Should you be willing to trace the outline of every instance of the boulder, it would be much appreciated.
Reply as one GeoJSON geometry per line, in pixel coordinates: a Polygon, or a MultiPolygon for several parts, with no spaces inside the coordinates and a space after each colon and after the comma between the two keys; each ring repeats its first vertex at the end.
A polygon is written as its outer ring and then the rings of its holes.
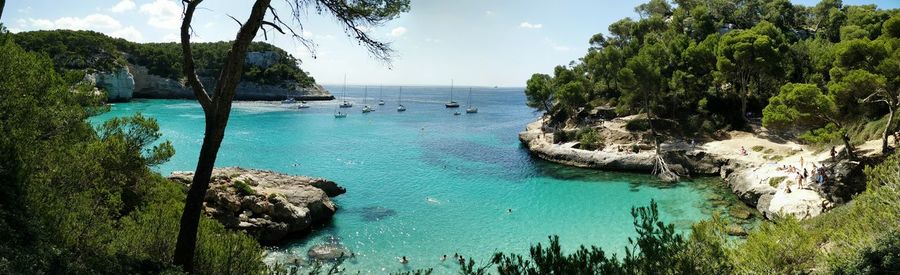
{"type": "Polygon", "coordinates": [[[321,244],[315,245],[308,250],[308,255],[311,259],[321,261],[333,261],[345,256],[348,257],[350,256],[350,252],[347,248],[342,245],[334,243],[327,243],[325,244],[321,244]]]}
{"type": "Polygon", "coordinates": [[[335,182],[320,178],[311,180],[311,185],[315,187],[323,190],[330,197],[334,197],[346,193],[346,189],[336,184],[335,182]]]}
{"type": "MultiPolygon", "coordinates": [[[[233,167],[215,169],[207,192],[204,198],[204,212],[221,223],[227,228],[242,230],[264,243],[272,243],[277,242],[289,236],[308,231],[311,227],[328,222],[336,211],[337,207],[323,188],[327,189],[336,195],[345,192],[344,188],[331,181],[300,176],[292,176],[269,171],[246,169],[233,167]],[[234,187],[235,182],[243,182],[252,189],[251,194],[246,194],[234,187]]],[[[189,185],[194,175],[190,172],[175,172],[169,177],[174,181],[189,185]]]]}

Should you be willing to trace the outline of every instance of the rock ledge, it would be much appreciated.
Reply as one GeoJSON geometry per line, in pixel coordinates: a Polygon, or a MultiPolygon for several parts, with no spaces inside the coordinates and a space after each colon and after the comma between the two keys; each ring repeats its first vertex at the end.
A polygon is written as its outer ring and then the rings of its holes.
{"type": "MultiPolygon", "coordinates": [[[[311,227],[327,223],[337,210],[337,205],[329,198],[345,193],[345,189],[326,179],[287,175],[271,171],[248,169],[236,167],[214,168],[209,188],[204,198],[204,213],[222,223],[226,228],[242,230],[264,243],[279,242],[287,237],[308,231],[311,227]]],[[[193,172],[173,172],[169,179],[187,185],[193,180],[193,172]]]]}

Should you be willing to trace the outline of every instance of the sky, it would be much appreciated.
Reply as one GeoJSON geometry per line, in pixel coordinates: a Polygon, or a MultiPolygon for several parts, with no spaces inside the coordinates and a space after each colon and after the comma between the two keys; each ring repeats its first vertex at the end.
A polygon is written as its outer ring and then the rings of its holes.
{"type": "MultiPolygon", "coordinates": [[[[609,24],[626,17],[637,18],[632,8],[646,1],[624,0],[619,1],[601,0],[411,0],[411,10],[386,24],[369,29],[369,34],[382,41],[391,42],[396,54],[390,64],[377,61],[345,34],[333,18],[310,11],[299,19],[304,28],[302,34],[316,43],[314,49],[308,49],[289,36],[271,35],[265,41],[260,33],[256,40],[271,43],[284,49],[302,61],[301,68],[308,72],[321,84],[341,84],[345,76],[349,85],[448,85],[452,81],[458,85],[499,86],[521,87],[533,73],[550,73],[555,65],[563,65],[584,55],[588,47],[588,38],[597,33],[606,33],[609,24]]],[[[181,22],[181,2],[177,0],[8,0],[0,22],[13,32],[53,29],[92,30],[138,42],[168,42],[178,40],[178,28],[181,22]]],[[[239,26],[228,15],[243,21],[249,14],[253,0],[206,0],[198,7],[193,24],[196,33],[193,42],[232,40],[239,26]]],[[[882,8],[900,8],[900,1],[895,0],[843,1],[847,4],[876,4],[882,8]]],[[[284,0],[274,0],[273,4],[285,16],[290,14],[284,0]]],[[[797,0],[795,4],[814,5],[818,0],[797,0]]]]}

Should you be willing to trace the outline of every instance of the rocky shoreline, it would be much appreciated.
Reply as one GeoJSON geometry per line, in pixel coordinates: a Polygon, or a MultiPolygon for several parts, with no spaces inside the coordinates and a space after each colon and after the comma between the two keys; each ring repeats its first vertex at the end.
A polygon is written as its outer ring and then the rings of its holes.
{"type": "MultiPolygon", "coordinates": [[[[238,167],[214,168],[209,188],[204,199],[204,213],[222,223],[226,228],[244,231],[262,243],[276,243],[290,237],[302,234],[314,227],[325,224],[330,220],[339,207],[329,198],[345,193],[345,189],[334,182],[320,178],[287,175],[271,171],[248,169],[238,167]]],[[[190,184],[194,172],[173,172],[169,179],[186,185],[190,184]]]]}
{"type": "MultiPolygon", "coordinates": [[[[134,64],[126,64],[109,72],[95,72],[86,75],[84,81],[107,92],[108,102],[126,102],[134,98],[163,99],[194,99],[193,91],[181,81],[151,74],[146,67],[134,64]]],[[[317,84],[310,87],[300,87],[296,83],[289,81],[274,85],[257,83],[250,81],[240,81],[234,99],[244,101],[270,101],[283,100],[291,97],[305,101],[332,100],[335,98],[322,86],[317,84]]],[[[201,77],[200,78],[203,85],[211,92],[217,81],[214,77],[201,77]]],[[[272,52],[251,52],[247,55],[257,54],[270,59],[275,59],[278,55],[264,55],[272,52]]],[[[248,58],[247,63],[253,62],[271,64],[273,60],[256,60],[248,58]]]]}
{"type": "MultiPolygon", "coordinates": [[[[859,176],[863,167],[860,163],[846,161],[835,163],[814,155],[807,156],[810,164],[815,161],[828,166],[833,173],[832,180],[823,185],[807,184],[802,188],[798,188],[797,180],[777,162],[767,160],[768,156],[743,156],[726,148],[722,143],[741,142],[740,140],[725,140],[692,146],[685,144],[663,144],[663,157],[669,164],[671,169],[682,176],[716,176],[721,177],[734,194],[747,205],[755,208],[769,220],[791,215],[799,219],[811,218],[828,211],[836,205],[848,202],[853,193],[859,191],[859,176]]],[[[553,133],[545,132],[540,120],[527,125],[526,130],[519,134],[519,139],[532,154],[544,160],[572,166],[602,170],[647,173],[652,173],[654,166],[655,152],[650,150],[635,152],[624,152],[612,150],[579,150],[574,143],[555,144],[553,133]]],[[[776,145],[786,147],[791,145],[776,145]]]]}

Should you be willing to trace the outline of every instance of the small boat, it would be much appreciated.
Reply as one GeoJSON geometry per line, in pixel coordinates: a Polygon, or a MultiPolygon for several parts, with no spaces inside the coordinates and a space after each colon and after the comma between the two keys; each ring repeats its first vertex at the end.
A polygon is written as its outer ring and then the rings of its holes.
{"type": "Polygon", "coordinates": [[[457,111],[458,112],[454,112],[455,117],[456,116],[461,115],[461,113],[457,111]]]}
{"type": "Polygon", "coordinates": [[[336,118],[345,118],[347,117],[347,113],[344,113],[339,111],[334,114],[335,119],[336,118]]]}
{"type": "Polygon", "coordinates": [[[402,88],[401,86],[399,91],[398,98],[398,105],[397,110],[398,112],[402,112],[406,111],[406,107],[401,103],[402,101],[402,88]]]}
{"type": "Polygon", "coordinates": [[[478,108],[475,106],[471,105],[471,99],[472,89],[470,88],[467,102],[468,108],[466,109],[466,113],[469,114],[477,113],[478,112],[478,108]]]}
{"type": "Polygon", "coordinates": [[[385,105],[385,101],[381,98],[383,98],[383,87],[380,86],[379,91],[379,98],[378,105],[385,105]]]}
{"type": "Polygon", "coordinates": [[[445,105],[446,108],[457,108],[461,106],[455,101],[453,101],[453,82],[451,79],[450,96],[450,101],[447,103],[445,105]]]}
{"type": "Polygon", "coordinates": [[[299,109],[303,109],[310,108],[310,105],[307,104],[306,101],[301,101],[299,105],[296,107],[299,109]]]}
{"type": "Polygon", "coordinates": [[[286,99],[281,102],[283,104],[291,104],[296,103],[296,99],[292,97],[287,99],[286,99]]]}
{"type": "Polygon", "coordinates": [[[364,106],[362,110],[362,113],[368,113],[374,111],[374,109],[367,105],[367,86],[365,87],[364,96],[364,106]]]}
{"type": "Polygon", "coordinates": [[[338,106],[341,108],[352,108],[352,103],[346,100],[346,76],[345,74],[344,81],[344,82],[342,90],[342,103],[338,106]]]}

